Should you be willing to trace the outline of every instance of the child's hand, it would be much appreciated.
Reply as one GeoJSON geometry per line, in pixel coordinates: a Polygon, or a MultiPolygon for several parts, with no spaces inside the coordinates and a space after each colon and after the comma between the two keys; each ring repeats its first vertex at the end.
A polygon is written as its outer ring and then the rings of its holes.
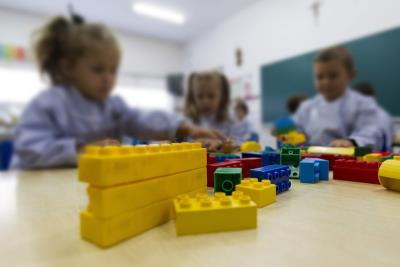
{"type": "Polygon", "coordinates": [[[222,133],[217,130],[213,129],[209,129],[190,124],[186,123],[182,123],[177,132],[177,137],[190,137],[194,139],[210,139],[225,140],[227,139],[222,133]]]}
{"type": "Polygon", "coordinates": [[[351,140],[345,139],[337,139],[333,141],[330,144],[330,146],[335,147],[352,147],[354,146],[353,142],[349,141],[351,140]]]}
{"type": "Polygon", "coordinates": [[[221,150],[222,146],[222,141],[215,139],[197,139],[199,140],[195,140],[195,142],[199,142],[203,144],[201,145],[208,150],[206,151],[213,152],[218,152],[221,150]]]}

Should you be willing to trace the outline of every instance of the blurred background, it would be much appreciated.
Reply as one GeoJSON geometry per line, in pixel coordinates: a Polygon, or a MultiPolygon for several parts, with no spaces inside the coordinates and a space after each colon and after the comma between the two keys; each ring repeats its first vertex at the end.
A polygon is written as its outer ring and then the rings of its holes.
{"type": "Polygon", "coordinates": [[[181,113],[188,74],[192,71],[215,69],[222,71],[228,76],[232,91],[232,99],[242,98],[250,108],[249,118],[264,144],[275,143],[269,133],[270,122],[279,117],[287,115],[286,104],[288,97],[295,94],[314,95],[311,73],[312,56],[318,49],[337,44],[342,44],[348,47],[354,55],[359,74],[357,82],[368,82],[374,86],[379,103],[396,118],[400,113],[399,97],[400,79],[397,74],[400,70],[400,1],[392,0],[180,0],[129,0],[107,1],[83,0],[76,1],[58,0],[0,0],[0,116],[1,136],[9,136],[22,110],[30,99],[46,88],[46,80],[40,77],[31,55],[31,33],[55,15],[68,15],[68,5],[72,4],[75,11],[89,21],[105,23],[114,30],[122,46],[123,56],[118,83],[114,93],[122,96],[130,105],[146,109],[159,109],[171,112],[181,113]],[[164,14],[157,13],[158,8],[168,12],[164,14]]]}

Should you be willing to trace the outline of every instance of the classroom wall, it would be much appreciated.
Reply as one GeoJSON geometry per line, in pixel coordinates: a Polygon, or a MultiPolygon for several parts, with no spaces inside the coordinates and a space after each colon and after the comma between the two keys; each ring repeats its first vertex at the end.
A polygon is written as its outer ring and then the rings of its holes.
{"type": "MultiPolygon", "coordinates": [[[[252,87],[256,94],[260,96],[260,69],[261,65],[273,62],[330,45],[355,39],[400,25],[400,1],[394,0],[322,0],[322,5],[320,9],[320,18],[317,23],[314,19],[311,4],[316,1],[308,0],[261,0],[245,9],[187,43],[185,47],[185,67],[186,71],[213,68],[221,68],[231,77],[251,76],[252,87]],[[234,51],[239,47],[243,49],[243,67],[235,67],[234,51]]],[[[257,122],[256,128],[261,128],[261,121],[260,98],[251,102],[252,119],[257,122]]]]}
{"type": "MultiPolygon", "coordinates": [[[[123,54],[123,58],[121,66],[121,72],[128,75],[132,75],[156,77],[163,77],[172,72],[178,72],[182,71],[183,63],[183,58],[182,45],[174,42],[145,37],[138,35],[119,31],[115,31],[121,43],[123,54]]],[[[35,14],[25,13],[8,9],[0,8],[0,43],[17,45],[28,48],[30,44],[30,37],[33,30],[39,27],[49,19],[48,17],[35,14]]]]}

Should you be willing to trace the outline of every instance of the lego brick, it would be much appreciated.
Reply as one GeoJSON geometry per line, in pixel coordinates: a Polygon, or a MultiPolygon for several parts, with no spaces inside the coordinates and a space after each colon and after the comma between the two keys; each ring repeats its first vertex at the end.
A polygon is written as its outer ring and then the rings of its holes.
{"type": "Polygon", "coordinates": [[[400,159],[397,155],[395,160],[388,160],[384,162],[383,162],[379,169],[379,174],[378,172],[380,184],[387,189],[395,191],[400,192],[400,159]]]}
{"type": "Polygon", "coordinates": [[[78,164],[79,168],[79,180],[86,182],[98,187],[106,187],[158,177],[200,168],[205,167],[207,158],[205,149],[201,148],[201,144],[179,143],[181,144],[168,144],[143,146],[99,147],[89,147],[83,155],[79,156],[78,164]]]}
{"type": "Polygon", "coordinates": [[[315,183],[320,181],[318,180],[329,180],[329,161],[321,159],[313,158],[305,158],[307,159],[303,159],[300,163],[300,182],[303,183],[315,183]]]}
{"type": "Polygon", "coordinates": [[[370,163],[362,161],[352,160],[336,160],[333,172],[333,179],[366,183],[379,184],[378,175],[378,170],[381,163],[374,162],[370,162],[370,163]]]}
{"type": "Polygon", "coordinates": [[[230,160],[232,161],[229,161],[218,163],[211,164],[207,165],[207,186],[210,187],[214,187],[214,173],[216,169],[221,168],[242,168],[243,166],[242,162],[234,160],[230,160]]]}
{"type": "Polygon", "coordinates": [[[394,155],[389,155],[387,156],[383,156],[381,160],[381,162],[385,162],[387,160],[394,159],[394,155]]]}
{"type": "Polygon", "coordinates": [[[308,153],[315,154],[331,154],[335,155],[354,156],[355,154],[355,148],[353,147],[332,147],[314,146],[310,146],[307,151],[308,153]]]}
{"type": "Polygon", "coordinates": [[[180,194],[188,192],[201,187],[206,187],[206,168],[197,169],[185,172],[137,182],[124,185],[107,188],[100,188],[92,186],[89,186],[87,190],[89,199],[88,211],[96,217],[101,218],[109,218],[130,210],[144,207],[152,203],[175,197],[180,194]]]}
{"type": "Polygon", "coordinates": [[[295,167],[299,167],[300,161],[301,160],[300,149],[291,145],[284,145],[281,149],[280,160],[280,164],[285,165],[290,165],[295,167]]]}
{"type": "Polygon", "coordinates": [[[264,152],[262,156],[262,166],[272,165],[276,164],[280,164],[280,153],[276,152],[264,152]]]}
{"type": "Polygon", "coordinates": [[[215,162],[217,163],[224,162],[228,160],[240,159],[240,156],[235,154],[230,154],[218,153],[214,153],[212,154],[215,158],[215,162]]]}
{"type": "Polygon", "coordinates": [[[265,152],[278,152],[270,146],[265,146],[264,151],[265,152]]]}
{"type": "Polygon", "coordinates": [[[212,154],[207,153],[207,165],[210,164],[216,163],[216,159],[215,156],[211,155],[212,154]]]}
{"type": "Polygon", "coordinates": [[[174,208],[176,215],[176,231],[177,235],[199,234],[204,233],[227,231],[257,228],[257,208],[255,203],[251,201],[250,197],[245,195],[241,192],[234,192],[233,196],[226,196],[222,193],[216,193],[213,198],[206,195],[196,197],[198,198],[181,197],[174,199],[174,208]]]}
{"type": "Polygon", "coordinates": [[[243,152],[254,152],[261,151],[262,149],[261,145],[254,141],[247,141],[243,143],[242,143],[240,147],[240,151],[243,152]]]}
{"type": "Polygon", "coordinates": [[[244,158],[237,160],[240,161],[242,164],[242,173],[243,177],[249,177],[251,169],[258,168],[262,166],[261,162],[262,164],[261,158],[260,158],[254,157],[256,158],[244,158]]]}
{"type": "Polygon", "coordinates": [[[262,167],[263,166],[264,166],[276,164],[280,164],[280,154],[277,152],[245,152],[243,153],[242,154],[242,158],[252,158],[256,157],[261,158],[262,167]]]}
{"type": "Polygon", "coordinates": [[[299,167],[301,158],[300,149],[292,145],[284,145],[281,149],[280,160],[280,164],[285,165],[289,165],[291,170],[291,173],[289,177],[293,179],[298,179],[299,175],[299,167]]]}
{"type": "MultiPolygon", "coordinates": [[[[168,221],[175,216],[172,206],[173,199],[169,199],[154,203],[140,209],[135,209],[118,215],[108,219],[101,219],[96,217],[88,211],[82,211],[80,214],[80,232],[82,238],[95,244],[101,247],[109,247],[129,238],[144,232],[168,221]]],[[[203,194],[206,192],[206,187],[200,188],[188,194],[190,196],[196,195],[200,193],[203,194]]]]}
{"type": "Polygon", "coordinates": [[[365,155],[363,158],[364,161],[369,162],[381,162],[382,158],[382,155],[379,153],[372,153],[365,155]]]}
{"type": "Polygon", "coordinates": [[[13,141],[9,140],[2,140],[4,141],[0,141],[0,170],[8,170],[10,165],[13,153],[13,141]]]}
{"type": "Polygon", "coordinates": [[[276,185],[276,193],[278,194],[288,190],[291,186],[291,182],[289,180],[290,170],[289,166],[285,165],[269,165],[260,168],[252,169],[250,172],[250,177],[253,178],[258,178],[260,182],[261,181],[265,179],[272,181],[270,182],[276,185]]]}
{"type": "Polygon", "coordinates": [[[357,157],[362,157],[368,154],[372,153],[372,147],[356,147],[354,151],[354,156],[357,157]]]}
{"type": "Polygon", "coordinates": [[[329,161],[329,170],[332,171],[334,167],[335,163],[335,161],[341,159],[349,160],[353,160],[357,159],[353,156],[334,155],[332,154],[312,154],[304,153],[306,154],[302,154],[302,159],[307,158],[317,158],[324,159],[329,161]]]}
{"type": "Polygon", "coordinates": [[[242,169],[240,168],[218,168],[214,173],[214,191],[217,192],[222,192],[228,195],[231,195],[234,190],[236,185],[239,184],[242,178],[242,169]]]}
{"type": "Polygon", "coordinates": [[[291,165],[289,165],[290,170],[290,174],[289,178],[292,179],[299,179],[300,173],[300,167],[295,167],[291,165]]]}
{"type": "Polygon", "coordinates": [[[246,179],[242,180],[240,184],[236,185],[236,191],[242,192],[246,195],[249,195],[256,204],[258,208],[264,207],[276,201],[276,185],[272,184],[269,180],[264,180],[260,183],[257,178],[246,179]]]}

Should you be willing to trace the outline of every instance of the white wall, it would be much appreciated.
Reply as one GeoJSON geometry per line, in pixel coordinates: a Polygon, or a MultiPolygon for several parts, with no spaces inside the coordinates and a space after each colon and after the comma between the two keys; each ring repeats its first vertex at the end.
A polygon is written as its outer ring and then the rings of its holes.
{"type": "MultiPolygon", "coordinates": [[[[262,65],[334,44],[354,39],[400,25],[400,1],[396,0],[321,0],[320,19],[318,25],[315,24],[311,6],[314,1],[308,0],[261,0],[224,21],[217,26],[199,36],[187,44],[185,48],[185,66],[187,70],[206,69],[210,68],[223,67],[224,71],[231,77],[236,77],[251,74],[252,86],[259,95],[260,91],[260,69],[262,65]],[[242,47],[244,58],[243,66],[239,68],[235,66],[234,52],[237,47],[242,47]]],[[[251,107],[259,127],[261,123],[260,101],[256,101],[251,107]]]]}
{"type": "MultiPolygon", "coordinates": [[[[122,96],[129,105],[145,109],[158,109],[172,111],[172,99],[166,89],[165,76],[170,73],[183,71],[183,50],[181,44],[118,31],[114,31],[121,44],[123,56],[118,81],[114,93],[122,96]]],[[[14,106],[23,107],[42,90],[49,86],[39,74],[31,56],[26,62],[15,62],[0,59],[0,87],[6,90],[0,96],[0,116],[3,109],[8,110],[14,106]]],[[[0,8],[0,44],[21,46],[28,50],[31,45],[32,32],[48,21],[49,17],[34,14],[17,12],[13,10],[0,8]]],[[[18,111],[15,115],[19,115],[18,111]]]]}
{"type": "MultiPolygon", "coordinates": [[[[115,31],[123,49],[123,61],[121,67],[121,72],[134,75],[145,76],[164,76],[168,73],[182,71],[183,57],[182,46],[173,42],[144,37],[137,35],[115,31]]],[[[48,17],[27,13],[22,13],[7,9],[0,9],[0,43],[18,45],[29,49],[31,41],[31,33],[36,29],[48,21],[48,17]]]]}

